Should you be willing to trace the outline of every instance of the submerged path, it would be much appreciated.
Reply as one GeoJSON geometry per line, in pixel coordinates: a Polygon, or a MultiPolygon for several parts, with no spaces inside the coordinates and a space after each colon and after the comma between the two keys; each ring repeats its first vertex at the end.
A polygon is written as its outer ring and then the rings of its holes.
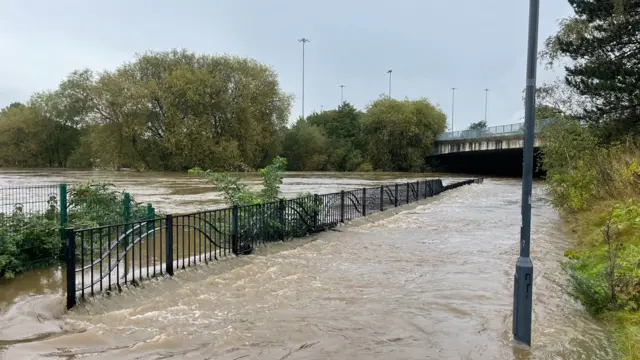
{"type": "Polygon", "coordinates": [[[516,181],[485,180],[483,185],[466,186],[407,208],[395,216],[381,215],[306,239],[264,248],[255,255],[176,273],[174,278],[145,282],[141,287],[107,299],[98,299],[67,313],[44,321],[61,329],[38,340],[8,344],[2,359],[68,359],[72,357],[96,359],[439,359],[611,359],[604,330],[574,301],[566,295],[566,277],[561,268],[562,254],[572,241],[564,232],[560,220],[539,189],[534,189],[532,251],[535,267],[533,348],[530,352],[511,343],[511,318],[513,271],[518,252],[520,183],[516,181]]]}

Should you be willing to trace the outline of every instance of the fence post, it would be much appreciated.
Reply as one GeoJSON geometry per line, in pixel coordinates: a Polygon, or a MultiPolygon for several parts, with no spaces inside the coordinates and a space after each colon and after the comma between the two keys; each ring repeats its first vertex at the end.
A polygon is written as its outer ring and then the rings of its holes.
{"type": "MultiPolygon", "coordinates": [[[[125,235],[123,243],[125,248],[125,257],[126,255],[126,249],[128,248],[129,240],[129,235],[128,233],[130,229],[131,215],[131,200],[129,192],[124,192],[123,197],[123,219],[124,225],[125,235]]],[[[126,263],[126,256],[125,258],[125,265],[126,263]]]]}
{"type": "Polygon", "coordinates": [[[238,205],[234,205],[232,209],[232,253],[237,256],[238,256],[239,250],[238,242],[239,238],[238,227],[238,205]]]}
{"type": "Polygon", "coordinates": [[[398,183],[395,183],[395,191],[394,202],[395,207],[399,206],[398,205],[398,187],[399,187],[398,183]]]}
{"type": "Polygon", "coordinates": [[[344,217],[345,203],[345,193],[343,189],[341,192],[340,209],[341,218],[341,222],[344,223],[345,215],[344,217]]]}
{"type": "Polygon", "coordinates": [[[67,240],[66,246],[67,250],[65,256],[67,284],[67,296],[66,303],[67,309],[73,308],[76,304],[76,275],[75,252],[76,247],[75,236],[75,231],[72,229],[65,229],[65,237],[67,240]]]}
{"type": "Polygon", "coordinates": [[[380,210],[381,212],[384,211],[384,186],[383,184],[380,188],[380,210]]]}
{"type": "Polygon", "coordinates": [[[426,179],[424,182],[424,198],[425,200],[428,196],[428,182],[426,179]]]}
{"type": "Polygon", "coordinates": [[[154,227],[155,214],[155,210],[150,202],[147,205],[147,232],[149,232],[153,231],[154,227]]]}
{"type": "Polygon", "coordinates": [[[406,184],[406,204],[409,204],[410,194],[410,184],[408,181],[406,184]]]}
{"type": "Polygon", "coordinates": [[[285,239],[285,211],[286,209],[285,200],[281,198],[279,201],[278,211],[279,215],[280,232],[279,237],[280,235],[280,240],[284,241],[285,239]]]}
{"type": "Polygon", "coordinates": [[[65,247],[67,242],[66,233],[65,229],[68,221],[67,204],[67,184],[60,184],[59,187],[59,222],[60,230],[61,242],[65,247]]]}
{"type": "Polygon", "coordinates": [[[363,217],[367,215],[366,211],[367,209],[367,201],[366,188],[363,188],[362,208],[362,213],[363,217]]]}
{"type": "Polygon", "coordinates": [[[173,217],[171,214],[166,215],[165,224],[166,228],[165,235],[166,236],[165,243],[165,259],[166,263],[165,265],[166,271],[168,275],[173,276],[174,272],[173,261],[173,217]]]}
{"type": "Polygon", "coordinates": [[[313,202],[314,208],[313,206],[314,226],[314,231],[317,231],[318,227],[319,219],[319,211],[318,207],[319,201],[319,196],[318,194],[314,194],[313,202]]]}
{"type": "Polygon", "coordinates": [[[416,181],[416,185],[415,198],[416,201],[420,199],[420,182],[418,181],[416,181]]]}

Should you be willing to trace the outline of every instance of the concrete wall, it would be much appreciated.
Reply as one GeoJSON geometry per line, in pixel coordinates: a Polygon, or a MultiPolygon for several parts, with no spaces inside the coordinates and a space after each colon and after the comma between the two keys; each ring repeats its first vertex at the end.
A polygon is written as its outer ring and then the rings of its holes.
{"type": "MultiPolygon", "coordinates": [[[[465,140],[439,141],[436,144],[436,154],[440,155],[445,154],[461,152],[498,150],[505,149],[523,149],[523,141],[522,137],[511,137],[509,138],[502,138],[498,139],[494,138],[465,140]]],[[[540,147],[540,138],[534,138],[534,147],[540,147]]]]}

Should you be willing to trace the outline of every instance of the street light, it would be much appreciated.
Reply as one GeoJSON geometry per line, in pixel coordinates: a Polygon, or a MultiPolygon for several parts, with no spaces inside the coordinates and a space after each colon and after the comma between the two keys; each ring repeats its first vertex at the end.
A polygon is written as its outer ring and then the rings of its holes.
{"type": "Polygon", "coordinates": [[[305,114],[304,108],[304,104],[305,78],[305,44],[310,41],[306,38],[302,37],[304,38],[299,39],[298,41],[302,43],[302,117],[304,120],[305,114]]]}
{"type": "Polygon", "coordinates": [[[388,97],[391,98],[391,77],[392,71],[391,69],[386,72],[389,74],[389,82],[388,93],[388,97]]]}
{"type": "Polygon", "coordinates": [[[514,277],[514,288],[512,332],[516,341],[530,346],[531,342],[533,281],[533,264],[530,257],[531,211],[532,180],[533,166],[533,155],[535,115],[535,106],[537,51],[539,12],[539,0],[530,0],[529,14],[528,49],[526,79],[525,112],[524,153],[522,187],[521,210],[520,255],[517,261],[514,277]]]}
{"type": "MultiPolygon", "coordinates": [[[[455,100],[455,92],[456,88],[454,86],[452,89],[451,87],[452,93],[452,102],[451,121],[451,128],[452,134],[454,131],[454,118],[455,100]]],[[[453,137],[453,134],[452,135],[453,137]]]]}
{"type": "Polygon", "coordinates": [[[341,106],[344,102],[343,97],[343,92],[345,85],[339,85],[339,86],[341,89],[341,99],[340,104],[341,106]]]}
{"type": "Polygon", "coordinates": [[[485,114],[484,118],[485,124],[487,121],[487,111],[488,99],[488,95],[489,89],[487,88],[485,88],[485,114]]]}

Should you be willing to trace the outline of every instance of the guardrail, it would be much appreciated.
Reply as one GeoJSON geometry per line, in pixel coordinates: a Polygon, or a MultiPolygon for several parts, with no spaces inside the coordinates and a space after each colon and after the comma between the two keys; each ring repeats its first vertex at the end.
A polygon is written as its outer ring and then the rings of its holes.
{"type": "MultiPolygon", "coordinates": [[[[483,129],[465,130],[450,132],[446,132],[437,136],[436,141],[462,140],[483,138],[502,137],[516,135],[524,135],[524,122],[512,124],[493,126],[483,129]]],[[[550,119],[538,120],[535,125],[535,131],[536,133],[545,127],[550,119]]]]}
{"type": "Polygon", "coordinates": [[[116,225],[84,229],[67,229],[66,267],[67,309],[75,307],[78,296],[82,299],[101,293],[119,291],[126,285],[136,284],[145,279],[166,275],[172,276],[176,270],[214,261],[230,255],[239,256],[249,254],[257,247],[272,242],[282,241],[333,228],[344,222],[421,200],[461,186],[482,182],[482,178],[466,180],[444,185],[440,179],[433,179],[317,195],[269,203],[233,207],[180,215],[169,215],[165,217],[116,225]]]}

